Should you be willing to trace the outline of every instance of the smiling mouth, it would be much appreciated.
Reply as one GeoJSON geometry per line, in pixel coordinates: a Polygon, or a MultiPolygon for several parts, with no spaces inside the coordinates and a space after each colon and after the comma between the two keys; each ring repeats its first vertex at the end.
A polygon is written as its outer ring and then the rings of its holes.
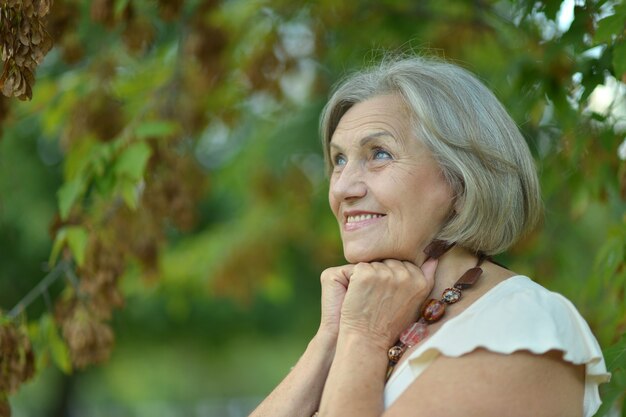
{"type": "Polygon", "coordinates": [[[347,217],[346,221],[346,225],[348,225],[361,222],[372,219],[384,217],[386,215],[380,214],[361,214],[359,215],[351,215],[347,217]]]}

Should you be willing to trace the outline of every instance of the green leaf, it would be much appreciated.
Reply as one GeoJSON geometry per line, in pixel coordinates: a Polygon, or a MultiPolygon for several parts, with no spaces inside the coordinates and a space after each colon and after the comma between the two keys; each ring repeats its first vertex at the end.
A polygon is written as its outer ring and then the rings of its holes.
{"type": "Polygon", "coordinates": [[[114,16],[118,17],[121,16],[124,10],[128,4],[130,0],[115,0],[114,9],[114,16]]]}
{"type": "Polygon", "coordinates": [[[87,231],[84,227],[78,226],[70,226],[66,228],[67,241],[68,245],[74,256],[74,258],[78,266],[83,266],[85,259],[86,247],[87,249],[88,235],[87,231]]]}
{"type": "Polygon", "coordinates": [[[57,231],[48,262],[51,267],[55,264],[58,257],[65,244],[67,239],[67,235],[66,228],[62,228],[57,231]]]}
{"type": "Polygon", "coordinates": [[[626,334],[623,334],[618,342],[611,346],[605,349],[603,352],[605,359],[605,361],[609,369],[613,370],[622,369],[626,370],[626,334]]]}
{"type": "Polygon", "coordinates": [[[547,18],[551,20],[555,20],[558,12],[561,6],[561,1],[546,1],[543,6],[543,10],[547,18]]]}
{"type": "Polygon", "coordinates": [[[109,170],[104,172],[104,174],[94,178],[94,187],[100,197],[106,198],[110,198],[117,184],[118,180],[116,175],[111,171],[109,170]]]}
{"type": "Polygon", "coordinates": [[[625,24],[624,20],[624,16],[617,13],[602,19],[598,23],[598,27],[594,35],[593,40],[595,44],[604,43],[611,43],[613,35],[619,35],[624,29],[625,24]]]}
{"type": "Polygon", "coordinates": [[[85,175],[86,168],[89,164],[91,157],[91,153],[93,153],[93,148],[97,146],[97,142],[93,138],[88,135],[83,135],[71,149],[69,149],[66,155],[64,165],[64,173],[66,181],[74,179],[78,176],[85,175]]]}
{"type": "Polygon", "coordinates": [[[47,339],[48,345],[52,359],[60,370],[67,374],[71,373],[72,369],[69,351],[66,344],[60,336],[56,325],[50,315],[46,314],[40,319],[40,330],[43,335],[47,339]]]}
{"type": "Polygon", "coordinates": [[[624,74],[626,74],[626,41],[622,41],[615,44],[613,52],[613,60],[614,74],[616,78],[621,79],[624,74]]]}
{"type": "Polygon", "coordinates": [[[604,122],[607,120],[607,116],[594,112],[593,111],[590,115],[591,118],[600,122],[604,122]]]}
{"type": "Polygon", "coordinates": [[[152,152],[150,147],[144,142],[137,142],[127,147],[118,158],[115,164],[114,171],[118,177],[130,179],[132,181],[139,181],[143,176],[146,165],[152,152]]]}
{"type": "Polygon", "coordinates": [[[62,220],[67,220],[72,207],[79,198],[84,193],[84,185],[82,177],[77,177],[63,184],[57,193],[60,215],[62,220]]]}
{"type": "Polygon", "coordinates": [[[595,281],[606,289],[606,287],[615,285],[618,279],[621,274],[617,273],[618,268],[624,263],[625,247],[625,243],[622,237],[618,234],[610,233],[605,239],[604,243],[599,247],[594,260],[594,269],[595,281]]]}
{"type": "Polygon", "coordinates": [[[626,384],[623,383],[624,378],[624,372],[612,373],[611,379],[610,383],[601,385],[601,392],[602,404],[595,416],[601,417],[604,416],[616,416],[612,411],[616,405],[618,410],[623,407],[626,399],[624,392],[626,389],[626,384]]]}
{"type": "Polygon", "coordinates": [[[137,208],[139,199],[139,194],[137,191],[137,185],[133,182],[125,180],[127,181],[121,181],[118,185],[118,189],[127,205],[131,210],[135,210],[137,208]]]}
{"type": "Polygon", "coordinates": [[[53,245],[49,259],[49,265],[54,265],[61,251],[66,244],[68,245],[78,266],[82,266],[84,264],[86,249],[88,238],[88,234],[85,228],[80,226],[68,226],[60,229],[57,233],[53,245]]]}
{"type": "Polygon", "coordinates": [[[608,415],[609,410],[613,408],[615,403],[619,404],[621,402],[623,404],[626,399],[624,394],[626,391],[626,334],[624,334],[618,342],[603,350],[603,353],[608,371],[612,373],[611,380],[609,384],[601,386],[601,390],[603,403],[597,414],[599,416],[608,415]]]}
{"type": "Polygon", "coordinates": [[[176,123],[168,121],[149,121],[141,124],[135,129],[135,136],[139,139],[144,139],[150,137],[159,137],[168,136],[174,134],[178,131],[178,126],[176,123]]]}

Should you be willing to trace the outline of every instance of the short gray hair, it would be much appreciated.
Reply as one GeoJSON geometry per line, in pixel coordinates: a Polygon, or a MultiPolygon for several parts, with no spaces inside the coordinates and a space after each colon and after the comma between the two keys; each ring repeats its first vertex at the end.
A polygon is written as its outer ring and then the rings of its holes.
{"type": "Polygon", "coordinates": [[[438,59],[419,57],[384,59],[374,66],[352,74],[338,84],[321,114],[320,127],[327,168],[330,170],[329,143],[342,116],[354,105],[376,96],[399,93],[413,117],[412,121],[416,135],[430,150],[454,193],[457,210],[435,238],[458,244],[475,252],[491,255],[503,252],[521,237],[531,231],[542,216],[542,204],[539,184],[533,159],[526,143],[517,126],[493,93],[465,69],[438,59]]]}

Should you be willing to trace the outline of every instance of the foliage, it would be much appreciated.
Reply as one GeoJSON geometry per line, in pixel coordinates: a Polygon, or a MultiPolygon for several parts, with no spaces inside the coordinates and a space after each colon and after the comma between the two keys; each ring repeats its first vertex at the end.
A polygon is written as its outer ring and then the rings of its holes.
{"type": "Polygon", "coordinates": [[[36,69],[52,46],[52,40],[45,28],[44,19],[50,9],[50,0],[25,1],[5,0],[0,5],[0,33],[2,40],[2,52],[3,70],[0,76],[0,90],[7,97],[17,97],[22,100],[32,99],[32,87],[35,81],[34,74],[36,69]]]}
{"type": "MultiPolygon", "coordinates": [[[[615,378],[607,387],[602,414],[626,400],[623,354],[626,350],[625,254],[626,250],[626,157],[618,157],[626,126],[626,55],[626,4],[597,0],[575,6],[570,26],[557,23],[567,9],[561,2],[509,1],[387,1],[335,2],[158,0],[158,8],[149,0],[55,0],[45,30],[56,44],[40,67],[32,102],[17,104],[0,97],[0,120],[5,120],[0,148],[0,195],[5,196],[0,213],[0,249],[6,255],[0,273],[26,279],[2,282],[2,305],[13,305],[38,279],[32,260],[48,260],[50,272],[66,264],[74,265],[41,290],[42,298],[55,300],[48,306],[31,305],[29,328],[38,363],[45,365],[47,357],[66,372],[107,360],[115,340],[111,320],[127,298],[131,302],[155,292],[167,300],[175,316],[189,309],[196,299],[216,308],[223,299],[237,300],[231,314],[267,315],[268,304],[285,312],[267,318],[267,331],[284,328],[296,309],[316,304],[313,284],[321,269],[342,262],[336,227],[327,209],[323,162],[317,139],[317,117],[330,87],[347,69],[363,66],[363,57],[377,58],[378,51],[414,49],[444,56],[477,73],[496,93],[519,124],[537,158],[547,211],[544,226],[501,258],[514,269],[528,274],[573,299],[599,338],[615,378]],[[51,242],[45,236],[45,222],[51,224],[51,242]],[[10,236],[27,236],[16,245],[10,236]]],[[[24,85],[7,95],[31,96],[24,85]]],[[[213,324],[212,332],[228,335],[226,327],[213,324]]],[[[2,377],[16,378],[17,373],[3,370],[2,377]]],[[[12,21],[1,20],[4,32],[12,21]]]]}

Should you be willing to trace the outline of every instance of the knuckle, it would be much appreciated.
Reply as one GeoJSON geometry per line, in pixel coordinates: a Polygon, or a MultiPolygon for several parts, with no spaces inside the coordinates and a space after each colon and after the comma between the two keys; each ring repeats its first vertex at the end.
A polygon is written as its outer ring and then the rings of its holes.
{"type": "Polygon", "coordinates": [[[403,261],[402,264],[408,271],[415,271],[419,269],[417,265],[412,262],[407,261],[403,261]]]}
{"type": "Polygon", "coordinates": [[[427,290],[428,288],[427,282],[423,279],[417,279],[416,281],[415,279],[416,285],[416,291],[419,292],[423,292],[427,290]]]}
{"type": "Polygon", "coordinates": [[[331,267],[324,269],[320,275],[320,280],[321,282],[325,282],[333,279],[334,276],[341,272],[341,267],[331,267]]]}
{"type": "Polygon", "coordinates": [[[327,280],[329,277],[333,268],[328,268],[324,270],[323,270],[321,274],[320,275],[320,280],[323,281],[327,280]]]}
{"type": "Polygon", "coordinates": [[[398,269],[402,267],[402,262],[394,259],[388,259],[384,261],[384,264],[388,267],[394,269],[398,269]]]}
{"type": "Polygon", "coordinates": [[[361,262],[357,264],[356,264],[354,268],[354,275],[356,275],[360,276],[369,273],[372,269],[371,265],[367,263],[361,262]]]}

